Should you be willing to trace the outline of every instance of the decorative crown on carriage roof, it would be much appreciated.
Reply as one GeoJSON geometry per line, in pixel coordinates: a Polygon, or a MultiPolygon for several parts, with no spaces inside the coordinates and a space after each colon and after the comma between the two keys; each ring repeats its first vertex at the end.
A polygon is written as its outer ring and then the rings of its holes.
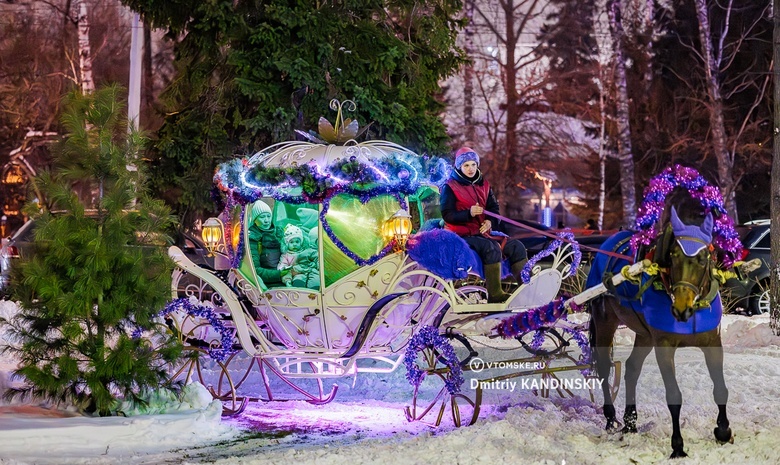
{"type": "Polygon", "coordinates": [[[355,103],[349,100],[343,102],[333,99],[329,107],[337,112],[336,123],[332,126],[324,117],[319,120],[319,133],[296,131],[310,141],[291,141],[275,144],[249,157],[231,160],[218,167],[213,181],[222,193],[238,203],[247,204],[265,196],[295,203],[321,203],[340,193],[350,194],[366,200],[381,194],[411,195],[423,184],[441,185],[450,175],[450,165],[442,158],[420,155],[400,145],[387,141],[372,141],[358,142],[354,139],[362,133],[356,120],[342,118],[342,109],[355,110],[355,103]]]}

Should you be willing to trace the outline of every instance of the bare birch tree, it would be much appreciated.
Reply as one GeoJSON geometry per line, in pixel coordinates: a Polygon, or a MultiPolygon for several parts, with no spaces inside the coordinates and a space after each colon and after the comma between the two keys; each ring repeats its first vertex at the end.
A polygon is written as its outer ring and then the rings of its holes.
{"type": "MultiPolygon", "coordinates": [[[[708,7],[706,0],[695,0],[696,9],[699,26],[699,35],[706,79],[707,94],[709,102],[709,115],[711,127],[712,150],[718,162],[718,175],[720,187],[728,212],[733,218],[737,217],[734,187],[732,172],[734,163],[733,154],[729,154],[726,145],[726,131],[723,114],[723,101],[720,90],[719,74],[720,70],[719,62],[721,57],[715,55],[715,51],[712,45],[712,35],[710,29],[710,23],[708,7]]],[[[729,9],[733,3],[729,0],[729,9]]]]}
{"type": "Polygon", "coordinates": [[[770,280],[770,325],[776,335],[780,335],[780,234],[777,233],[780,222],[780,71],[777,66],[780,61],[780,0],[773,0],[773,61],[774,65],[772,69],[773,73],[774,94],[773,111],[774,115],[773,136],[773,157],[771,173],[771,219],[774,224],[774,233],[770,237],[770,261],[771,265],[770,280]]]}
{"type": "MultiPolygon", "coordinates": [[[[474,63],[470,61],[464,65],[463,88],[463,108],[464,116],[463,121],[465,126],[464,133],[467,144],[473,144],[475,140],[474,101],[474,63]]],[[[467,56],[471,58],[474,54],[474,12],[475,0],[466,0],[464,10],[464,15],[467,22],[463,32],[464,40],[464,50],[467,56]]]]}
{"type": "Polygon", "coordinates": [[[79,80],[82,92],[85,94],[92,93],[95,89],[92,73],[92,58],[89,37],[89,20],[87,0],[77,0],[78,45],[79,65],[79,80]]]}
{"type": "Polygon", "coordinates": [[[767,14],[770,4],[766,4],[760,14],[755,15],[746,23],[744,14],[737,11],[733,0],[715,6],[706,0],[694,0],[699,28],[699,48],[696,52],[703,65],[706,94],[706,105],[710,123],[709,146],[718,163],[718,181],[729,215],[737,220],[736,187],[741,177],[740,170],[734,169],[738,154],[749,157],[763,141],[745,140],[746,134],[756,134],[755,128],[764,124],[757,110],[763,104],[770,85],[770,76],[760,69],[758,62],[729,82],[725,81],[729,69],[743,50],[749,50],[751,37],[767,14]],[[752,94],[752,101],[741,100],[738,108],[728,118],[729,108],[726,102],[739,94],[752,94]],[[711,19],[711,8],[722,8],[723,19],[716,31],[711,19]],[[742,28],[737,31],[730,30],[737,20],[742,28]]]}
{"type": "Polygon", "coordinates": [[[620,166],[620,180],[621,196],[623,203],[623,226],[632,227],[636,219],[636,194],[634,164],[632,149],[630,124],[629,119],[629,100],[628,96],[625,58],[623,50],[624,33],[622,22],[620,0],[607,0],[606,6],[609,19],[610,31],[613,46],[615,95],[616,105],[616,117],[615,122],[617,130],[617,152],[616,157],[620,166]]]}

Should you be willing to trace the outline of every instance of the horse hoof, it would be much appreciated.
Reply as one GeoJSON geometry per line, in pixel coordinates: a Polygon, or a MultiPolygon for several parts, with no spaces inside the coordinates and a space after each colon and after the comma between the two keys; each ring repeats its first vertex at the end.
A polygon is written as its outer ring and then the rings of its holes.
{"type": "Polygon", "coordinates": [[[629,425],[627,425],[622,428],[621,433],[637,433],[638,431],[638,429],[635,424],[633,427],[629,425]]]}
{"type": "Polygon", "coordinates": [[[622,432],[623,426],[621,423],[616,420],[611,420],[613,421],[608,421],[606,426],[605,429],[608,434],[614,434],[622,432]]]}
{"type": "Polygon", "coordinates": [[[721,444],[729,443],[733,444],[734,440],[731,429],[727,428],[724,430],[716,427],[714,430],[714,435],[718,443],[721,444]]]}
{"type": "Polygon", "coordinates": [[[670,456],[670,458],[674,459],[677,458],[683,458],[689,456],[682,450],[674,450],[670,456]]]}

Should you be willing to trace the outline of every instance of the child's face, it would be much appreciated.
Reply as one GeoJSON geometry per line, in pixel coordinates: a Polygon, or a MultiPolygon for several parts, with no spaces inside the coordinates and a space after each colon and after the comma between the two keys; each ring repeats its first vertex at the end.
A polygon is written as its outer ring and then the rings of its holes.
{"type": "Polygon", "coordinates": [[[302,245],[302,239],[295,237],[291,238],[288,242],[288,247],[289,251],[299,251],[302,245]]]}
{"type": "Polygon", "coordinates": [[[262,229],[270,229],[272,220],[271,217],[271,213],[264,212],[259,214],[255,220],[255,224],[259,226],[262,229]]]}

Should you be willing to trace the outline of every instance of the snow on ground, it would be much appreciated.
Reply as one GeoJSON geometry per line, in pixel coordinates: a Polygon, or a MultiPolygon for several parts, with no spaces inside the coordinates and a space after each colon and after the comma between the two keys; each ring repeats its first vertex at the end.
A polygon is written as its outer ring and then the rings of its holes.
{"type": "MultiPolygon", "coordinates": [[[[574,390],[578,397],[538,397],[526,388],[487,390],[477,424],[456,429],[449,422],[437,429],[420,422],[408,423],[402,409],[410,403],[412,390],[405,378],[403,366],[389,374],[362,374],[352,378],[324,382],[326,390],[335,381],[339,385],[336,401],[318,407],[301,401],[252,403],[242,415],[221,420],[218,404],[207,401],[200,386],[194,385],[186,402],[173,413],[122,418],[89,418],[29,405],[0,404],[0,464],[156,464],[161,463],[276,464],[474,464],[478,463],[587,464],[673,463],[678,464],[780,464],[780,419],[780,339],[771,333],[768,317],[746,317],[729,315],[724,318],[725,374],[730,391],[729,413],[735,444],[718,445],[712,436],[717,410],[711,397],[712,386],[700,350],[684,349],[677,354],[677,374],[684,401],[681,420],[688,459],[669,461],[671,426],[661,379],[653,354],[647,359],[638,390],[639,433],[633,435],[605,434],[600,395],[591,403],[588,390],[574,390]]],[[[523,356],[502,350],[498,341],[487,341],[497,348],[479,347],[480,356],[488,361],[523,356]]],[[[15,362],[6,355],[0,356],[0,391],[16,381],[8,379],[15,362]]],[[[630,352],[631,336],[623,329],[617,340],[616,360],[625,360],[630,352]]],[[[0,302],[0,316],[9,316],[17,310],[12,303],[0,302]]],[[[464,394],[473,395],[470,384],[476,373],[465,373],[464,394]]],[[[624,399],[622,388],[615,405],[622,416],[624,399]]],[[[478,374],[481,379],[507,373],[495,370],[478,374]]],[[[430,395],[432,387],[427,379],[422,390],[430,395]]],[[[560,375],[574,379],[580,376],[577,371],[560,375]]]]}

